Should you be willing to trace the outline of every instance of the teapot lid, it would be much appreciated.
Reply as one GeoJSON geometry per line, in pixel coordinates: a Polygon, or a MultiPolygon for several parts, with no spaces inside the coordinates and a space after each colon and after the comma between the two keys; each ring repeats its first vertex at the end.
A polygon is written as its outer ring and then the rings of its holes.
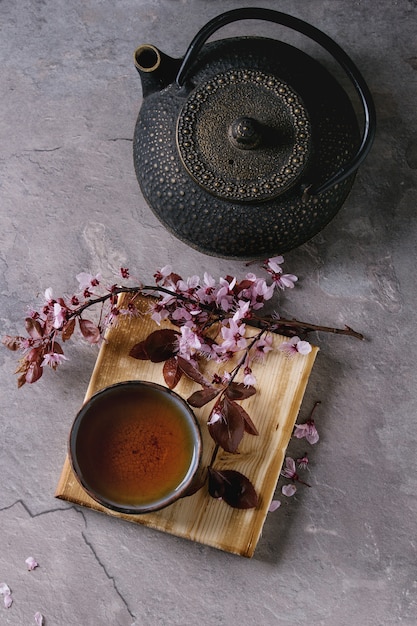
{"type": "Polygon", "coordinates": [[[176,138],[181,161],[192,178],[203,188],[218,197],[231,201],[251,202],[271,199],[280,195],[294,184],[306,167],[311,149],[311,125],[304,105],[299,95],[286,83],[267,73],[252,69],[232,69],[217,74],[194,89],[190,94],[182,108],[178,117],[176,138]]]}

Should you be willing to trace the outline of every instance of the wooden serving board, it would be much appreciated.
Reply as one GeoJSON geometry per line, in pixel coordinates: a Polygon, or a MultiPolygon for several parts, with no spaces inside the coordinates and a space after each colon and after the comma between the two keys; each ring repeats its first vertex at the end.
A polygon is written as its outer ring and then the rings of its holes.
{"type": "MultiPolygon", "coordinates": [[[[258,437],[245,433],[237,455],[219,451],[213,465],[215,469],[233,469],[241,472],[251,480],[259,496],[257,509],[239,510],[232,508],[224,502],[213,498],[208,494],[207,485],[191,496],[182,499],[160,511],[141,515],[128,515],[108,510],[90,498],[77,481],[67,456],[55,494],[59,498],[139,524],[163,531],[233,553],[249,557],[253,555],[262,530],[281,470],[287,448],[298,414],[307,383],[318,349],[314,347],[308,356],[299,355],[289,358],[282,352],[275,349],[268,353],[264,363],[254,363],[253,372],[257,380],[257,394],[241,402],[243,408],[248,412],[259,432],[258,437]]],[[[130,349],[155,329],[170,326],[169,321],[158,327],[148,314],[149,300],[142,297],[135,300],[139,315],[135,317],[119,316],[116,325],[110,328],[101,347],[84,401],[99,390],[114,383],[129,380],[144,380],[164,384],[161,364],[137,360],[129,356],[130,349]]],[[[210,463],[215,445],[209,434],[206,424],[214,401],[200,409],[194,410],[201,427],[203,442],[202,468],[206,468],[210,463]]],[[[174,390],[185,399],[201,387],[184,376],[174,390]]],[[[275,348],[288,339],[275,334],[272,342],[275,348]]],[[[209,361],[205,363],[207,373],[216,371],[219,365],[209,361]]]]}

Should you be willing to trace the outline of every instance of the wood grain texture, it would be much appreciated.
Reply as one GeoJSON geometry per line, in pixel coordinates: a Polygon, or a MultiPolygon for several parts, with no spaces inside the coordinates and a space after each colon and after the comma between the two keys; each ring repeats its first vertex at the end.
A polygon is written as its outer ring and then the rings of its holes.
{"type": "MultiPolygon", "coordinates": [[[[194,494],[179,501],[160,511],[142,515],[128,515],[108,510],[89,497],[77,481],[67,457],[55,493],[56,497],[118,517],[230,552],[249,557],[254,554],[277,483],[287,448],[298,414],[309,377],[318,349],[314,347],[308,356],[297,355],[291,359],[275,349],[268,353],[265,363],[254,363],[253,372],[257,380],[257,394],[241,402],[242,406],[249,413],[259,432],[258,437],[245,433],[237,454],[218,452],[213,467],[217,469],[234,469],[241,472],[251,480],[259,496],[257,509],[237,510],[209,496],[206,485],[194,494]]],[[[102,388],[120,381],[133,380],[145,380],[163,384],[162,365],[134,359],[129,356],[130,349],[158,327],[147,313],[149,303],[146,298],[137,298],[136,303],[138,313],[136,317],[120,316],[116,325],[110,328],[100,350],[86,394],[85,401],[102,388]]],[[[213,402],[200,409],[194,410],[201,427],[203,442],[202,471],[204,475],[214,450],[214,443],[207,431],[206,424],[213,402]]],[[[175,391],[185,399],[194,391],[201,387],[183,376],[175,391]]],[[[219,368],[214,362],[204,362],[205,371],[209,373],[219,368]]],[[[277,348],[286,338],[279,335],[273,335],[273,347],[277,348]]],[[[171,327],[167,321],[162,327],[171,327]]]]}

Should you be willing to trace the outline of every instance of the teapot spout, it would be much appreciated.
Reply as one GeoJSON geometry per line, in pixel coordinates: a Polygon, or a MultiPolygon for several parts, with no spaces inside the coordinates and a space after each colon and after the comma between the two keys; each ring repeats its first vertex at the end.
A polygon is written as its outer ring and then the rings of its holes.
{"type": "Polygon", "coordinates": [[[138,47],[134,54],[134,60],[135,66],[141,78],[143,97],[146,97],[152,93],[160,91],[172,83],[175,79],[181,63],[181,59],[175,59],[167,55],[154,46],[149,44],[145,44],[138,47]]]}

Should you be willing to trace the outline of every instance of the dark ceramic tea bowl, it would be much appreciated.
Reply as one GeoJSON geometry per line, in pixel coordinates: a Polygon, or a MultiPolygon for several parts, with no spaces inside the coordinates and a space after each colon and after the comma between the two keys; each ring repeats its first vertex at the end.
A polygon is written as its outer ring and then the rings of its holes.
{"type": "Polygon", "coordinates": [[[75,418],[69,437],[69,458],[77,479],[89,495],[106,508],[129,514],[140,514],[158,510],[171,504],[186,494],[198,469],[202,446],[199,426],[189,405],[175,392],[155,383],[140,381],[126,381],[104,388],[91,397],[83,406],[75,418]]]}

